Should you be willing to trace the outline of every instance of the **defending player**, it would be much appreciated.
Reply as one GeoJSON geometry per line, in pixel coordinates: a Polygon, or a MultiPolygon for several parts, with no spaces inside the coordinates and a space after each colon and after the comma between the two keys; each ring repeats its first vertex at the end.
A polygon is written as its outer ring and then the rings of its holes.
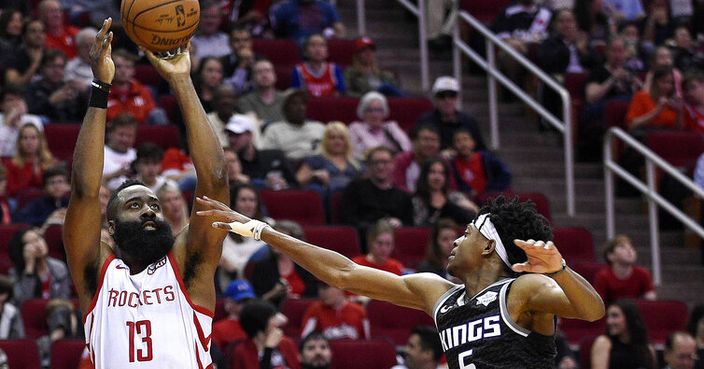
{"type": "Polygon", "coordinates": [[[534,241],[534,239],[550,240],[553,236],[545,218],[535,212],[534,207],[500,197],[482,208],[479,215],[467,228],[465,234],[456,240],[449,259],[448,272],[464,282],[458,286],[430,272],[400,276],[358,265],[338,253],[303,242],[278,232],[261,222],[249,219],[210,199],[198,199],[198,204],[211,206],[211,210],[197,212],[203,216],[217,216],[222,222],[213,223],[214,227],[230,230],[244,236],[259,238],[288,255],[296,262],[330,285],[362,295],[425,311],[435,319],[450,369],[483,369],[487,368],[528,369],[552,368],[555,353],[554,334],[556,316],[594,321],[604,316],[604,304],[590,284],[568,267],[552,242],[534,241]]]}
{"type": "MultiPolygon", "coordinates": [[[[188,227],[174,237],[161,212],[159,201],[152,191],[137,181],[127,181],[115,191],[108,204],[107,215],[109,232],[115,240],[115,250],[100,242],[101,215],[98,197],[101,181],[107,98],[115,70],[111,55],[111,19],[106,19],[89,54],[94,77],[92,96],[77,142],[73,160],[72,192],[65,223],[64,241],[68,263],[84,314],[84,324],[87,346],[96,368],[212,368],[209,350],[212,318],[215,305],[214,273],[221,253],[221,244],[226,232],[210,227],[214,219],[193,216],[188,227]]],[[[182,111],[187,131],[187,138],[198,179],[195,194],[229,202],[228,188],[222,149],[206,118],[190,79],[190,60],[187,52],[168,60],[157,59],[150,52],[145,51],[149,60],[169,83],[182,111]]]]}

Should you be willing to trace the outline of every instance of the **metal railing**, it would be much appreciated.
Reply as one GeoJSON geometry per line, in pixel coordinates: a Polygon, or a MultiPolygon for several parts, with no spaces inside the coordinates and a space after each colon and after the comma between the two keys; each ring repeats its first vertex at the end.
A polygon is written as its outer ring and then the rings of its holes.
{"type": "Polygon", "coordinates": [[[461,53],[467,56],[488,73],[489,114],[491,131],[491,144],[493,149],[499,149],[500,143],[496,80],[521,99],[564,136],[564,155],[567,215],[575,216],[575,199],[572,120],[571,99],[568,91],[560,84],[524,56],[517,52],[510,46],[496,37],[494,33],[480,22],[465,11],[460,11],[458,17],[484,38],[486,45],[486,59],[473,49],[460,37],[459,30],[460,21],[455,27],[453,37],[453,70],[455,78],[461,81],[462,77],[461,53]],[[538,78],[561,97],[563,118],[561,120],[547,110],[531,96],[502,73],[498,68],[496,62],[496,47],[504,52],[505,57],[509,57],[522,65],[529,72],[538,78]]]}
{"type": "MultiPolygon", "coordinates": [[[[420,67],[421,83],[421,87],[424,92],[430,89],[429,76],[429,61],[427,41],[426,16],[424,11],[420,11],[425,8],[426,1],[438,1],[436,0],[417,0],[417,5],[408,0],[395,0],[400,4],[418,18],[418,28],[420,67]]],[[[356,0],[357,23],[358,33],[359,36],[366,36],[366,23],[365,0],[356,0]]]]}
{"type": "Polygon", "coordinates": [[[648,205],[650,241],[652,260],[652,267],[654,283],[659,286],[662,282],[662,276],[660,254],[658,205],[669,213],[698,235],[704,239],[704,228],[678,208],[663,197],[657,191],[656,167],[668,174],[690,190],[700,198],[704,200],[704,191],[691,180],[625,131],[617,127],[612,127],[605,134],[603,147],[606,217],[606,233],[608,240],[615,236],[615,202],[614,193],[615,189],[614,174],[626,181],[647,197],[648,205]],[[613,159],[616,138],[645,158],[646,176],[645,183],[639,178],[630,173],[613,159]]]}

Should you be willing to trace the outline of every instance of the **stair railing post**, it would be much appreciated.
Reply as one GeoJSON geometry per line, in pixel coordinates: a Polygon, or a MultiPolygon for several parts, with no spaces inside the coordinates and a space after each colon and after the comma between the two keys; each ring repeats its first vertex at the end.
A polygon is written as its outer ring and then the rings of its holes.
{"type": "MultiPolygon", "coordinates": [[[[426,0],[418,0],[419,35],[419,44],[421,67],[421,86],[424,92],[429,90],[429,71],[428,48],[427,40],[426,17],[427,8],[426,7],[426,0]]],[[[438,0],[429,0],[433,2],[438,0]]]]}
{"type": "Polygon", "coordinates": [[[662,282],[662,276],[661,271],[658,218],[658,207],[654,199],[654,195],[656,194],[656,175],[655,166],[651,159],[646,159],[646,170],[648,193],[648,204],[651,251],[652,265],[654,284],[658,287],[662,282]]]}
{"type": "Polygon", "coordinates": [[[357,20],[358,36],[361,37],[366,35],[366,23],[365,4],[365,0],[356,0],[357,20]]]}
{"type": "MultiPolygon", "coordinates": [[[[461,41],[460,39],[459,28],[459,24],[456,24],[453,28],[452,59],[453,57],[453,74],[455,78],[458,82],[460,86],[462,86],[462,74],[461,57],[460,50],[457,44],[461,41]]],[[[463,90],[464,89],[460,88],[458,99],[458,109],[462,110],[463,102],[463,90]]]]}
{"type": "Polygon", "coordinates": [[[610,133],[612,132],[608,130],[604,137],[603,149],[604,167],[605,202],[606,212],[606,239],[612,239],[615,234],[615,215],[614,192],[614,174],[611,169],[612,161],[612,154],[613,150],[612,145],[614,136],[610,133]]]}
{"type": "Polygon", "coordinates": [[[486,46],[486,50],[489,72],[487,76],[488,85],[489,115],[490,120],[491,142],[492,149],[496,150],[499,149],[500,143],[499,137],[498,116],[496,80],[494,76],[497,70],[496,65],[495,45],[492,41],[485,37],[486,46]]]}

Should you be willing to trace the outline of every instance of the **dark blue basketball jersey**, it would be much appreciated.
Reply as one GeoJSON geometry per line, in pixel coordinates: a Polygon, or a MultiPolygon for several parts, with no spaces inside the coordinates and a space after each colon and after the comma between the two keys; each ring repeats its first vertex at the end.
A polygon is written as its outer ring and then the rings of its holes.
{"type": "Polygon", "coordinates": [[[487,287],[467,301],[464,285],[459,285],[446,292],[435,304],[433,315],[447,359],[449,369],[532,369],[553,368],[556,350],[553,336],[546,336],[529,331],[515,323],[510,316],[506,304],[506,298],[511,285],[515,279],[503,279],[487,287]]]}

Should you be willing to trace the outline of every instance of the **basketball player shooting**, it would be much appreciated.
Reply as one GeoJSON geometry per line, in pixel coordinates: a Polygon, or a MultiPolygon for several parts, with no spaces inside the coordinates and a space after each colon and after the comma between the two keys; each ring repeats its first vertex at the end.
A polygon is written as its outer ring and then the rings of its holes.
{"type": "Polygon", "coordinates": [[[448,272],[461,280],[463,284],[454,284],[434,274],[420,273],[401,276],[358,265],[336,252],[309,244],[278,232],[262,222],[250,219],[230,209],[223,203],[209,199],[197,199],[198,205],[211,207],[206,211],[199,211],[198,215],[221,219],[212,226],[264,241],[287,255],[327,284],[365,296],[424,311],[434,318],[450,369],[483,369],[487,368],[524,369],[552,368],[556,352],[554,338],[556,316],[594,321],[604,316],[604,305],[598,294],[589,283],[567,266],[553,242],[535,241],[552,239],[552,232],[545,218],[536,213],[533,206],[500,197],[483,206],[478,217],[468,225],[463,236],[455,240],[448,264],[448,272]]]}
{"type": "MultiPolygon", "coordinates": [[[[101,216],[98,197],[103,167],[103,147],[108,93],[115,71],[111,55],[111,19],[106,19],[90,51],[91,65],[94,77],[91,100],[79,134],[73,161],[71,198],[66,216],[64,238],[68,263],[83,313],[86,342],[96,369],[149,368],[212,368],[209,351],[211,326],[215,301],[214,275],[221,252],[221,245],[226,232],[211,227],[214,218],[192,216],[188,227],[174,237],[168,224],[164,221],[159,200],[151,190],[138,181],[127,181],[114,192],[108,203],[107,216],[109,231],[115,241],[115,250],[100,242],[101,216]]],[[[222,149],[209,125],[190,78],[190,60],[187,52],[168,60],[157,59],[151,52],[145,50],[147,57],[163,78],[168,81],[183,114],[189,145],[198,180],[195,194],[229,202],[228,187],[222,149]]],[[[203,204],[197,204],[195,209],[204,209],[203,204]]]]}

